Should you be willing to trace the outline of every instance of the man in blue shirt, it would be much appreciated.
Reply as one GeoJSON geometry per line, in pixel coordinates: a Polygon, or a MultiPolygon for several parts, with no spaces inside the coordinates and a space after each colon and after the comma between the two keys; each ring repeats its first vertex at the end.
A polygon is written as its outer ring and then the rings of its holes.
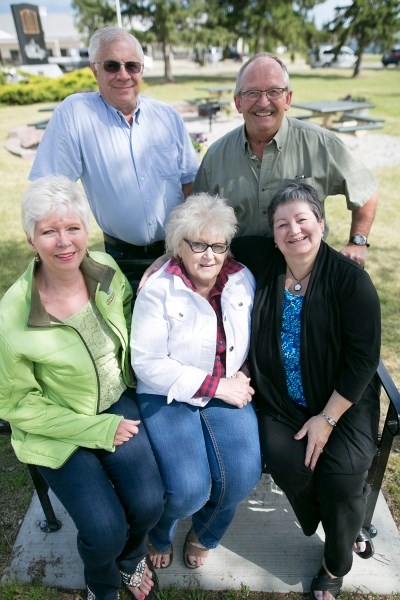
{"type": "Polygon", "coordinates": [[[138,40],[123,29],[116,27],[107,27],[94,33],[89,46],[89,58],[100,92],[72,94],[57,107],[47,127],[37,152],[29,178],[33,180],[49,174],[62,174],[73,180],[81,179],[94,216],[104,235],[106,251],[114,257],[134,287],[147,266],[164,251],[164,224],[172,208],[183,201],[190,193],[198,167],[198,160],[189,135],[181,118],[173,108],[164,103],[139,95],[143,74],[144,54],[138,40]]]}

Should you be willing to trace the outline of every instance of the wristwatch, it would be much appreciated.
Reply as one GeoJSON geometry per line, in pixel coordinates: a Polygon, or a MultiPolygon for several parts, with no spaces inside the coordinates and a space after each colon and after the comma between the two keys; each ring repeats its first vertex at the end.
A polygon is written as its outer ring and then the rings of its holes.
{"type": "Polygon", "coordinates": [[[360,234],[356,234],[356,235],[350,237],[349,243],[351,243],[360,246],[364,246],[368,247],[371,245],[367,243],[367,239],[364,235],[360,234]]]}

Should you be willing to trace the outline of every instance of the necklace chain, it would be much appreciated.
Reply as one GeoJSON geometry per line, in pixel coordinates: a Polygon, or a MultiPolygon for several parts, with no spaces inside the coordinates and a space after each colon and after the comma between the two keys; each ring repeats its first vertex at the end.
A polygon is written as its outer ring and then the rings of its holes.
{"type": "Polygon", "coordinates": [[[290,273],[295,280],[296,280],[296,284],[293,287],[293,288],[296,292],[301,291],[303,287],[301,283],[301,281],[302,281],[311,274],[312,270],[302,277],[298,279],[293,273],[289,266],[290,265],[287,265],[290,273]]]}

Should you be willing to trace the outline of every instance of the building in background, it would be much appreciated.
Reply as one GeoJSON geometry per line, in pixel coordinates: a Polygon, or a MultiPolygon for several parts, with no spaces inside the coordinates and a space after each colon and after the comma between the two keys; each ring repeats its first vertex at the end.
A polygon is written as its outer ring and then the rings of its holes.
{"type": "MultiPolygon", "coordinates": [[[[39,12],[48,56],[59,57],[68,57],[77,55],[77,49],[83,49],[85,45],[80,36],[74,24],[74,17],[72,13],[52,14],[48,14],[46,9],[41,6],[39,12]]],[[[17,34],[12,13],[10,9],[10,14],[1,14],[0,35],[0,54],[2,58],[3,64],[16,66],[22,64],[23,60],[20,51],[17,34]]]]}

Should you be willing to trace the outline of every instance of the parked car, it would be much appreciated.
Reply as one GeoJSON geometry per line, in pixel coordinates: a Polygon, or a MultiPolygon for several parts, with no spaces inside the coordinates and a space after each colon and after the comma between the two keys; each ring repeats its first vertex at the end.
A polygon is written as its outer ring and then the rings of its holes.
{"type": "Polygon", "coordinates": [[[333,51],[335,46],[331,45],[323,45],[318,48],[316,48],[310,52],[308,62],[312,68],[323,67],[329,67],[352,68],[355,63],[357,58],[353,50],[347,46],[342,46],[336,58],[333,51]]]}
{"type": "Polygon", "coordinates": [[[382,59],[382,63],[384,67],[389,66],[387,65],[394,64],[395,66],[399,66],[400,62],[400,46],[394,46],[389,53],[383,55],[382,59]]]}
{"type": "Polygon", "coordinates": [[[238,51],[235,47],[229,47],[229,46],[224,48],[223,53],[223,60],[226,59],[231,59],[238,62],[244,62],[248,57],[246,53],[238,51]]]}
{"type": "Polygon", "coordinates": [[[69,50],[69,56],[49,56],[47,61],[51,64],[57,64],[64,73],[69,72],[89,66],[88,48],[73,48],[69,50]]]}

